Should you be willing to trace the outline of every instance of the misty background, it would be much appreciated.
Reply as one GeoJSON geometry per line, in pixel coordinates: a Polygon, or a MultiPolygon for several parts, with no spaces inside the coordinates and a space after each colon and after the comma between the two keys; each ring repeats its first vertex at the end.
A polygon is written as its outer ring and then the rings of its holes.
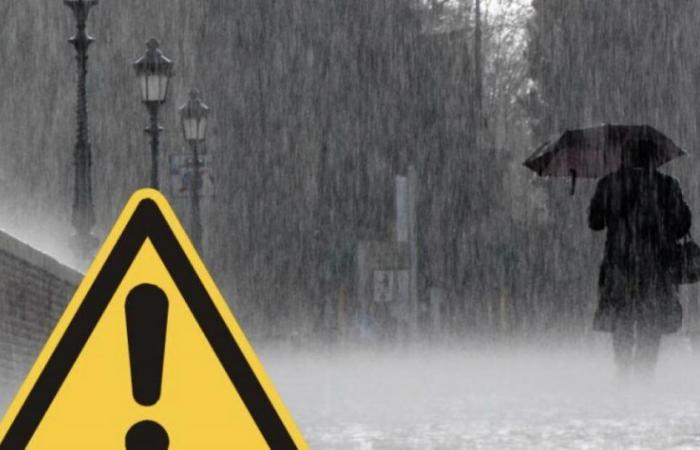
{"type": "MultiPolygon", "coordinates": [[[[665,169],[679,178],[691,210],[698,211],[697,159],[692,155],[699,142],[700,54],[695,50],[699,39],[700,5],[689,0],[624,2],[619,0],[482,0],[478,12],[474,0],[368,0],[334,1],[307,0],[103,1],[91,13],[87,30],[97,39],[89,53],[88,100],[97,235],[102,239],[132,191],[147,184],[150,167],[147,136],[142,131],[147,122],[132,65],[151,36],[160,39],[162,51],[176,63],[168,102],[161,109],[162,140],[161,183],[182,219],[190,203],[171,195],[167,164],[168,154],[186,152],[176,111],[195,85],[212,111],[206,147],[211,156],[216,196],[203,200],[204,260],[248,333],[262,337],[294,335],[333,337],[338,324],[320,318],[328,306],[353,296],[357,246],[360,241],[391,239],[394,229],[394,177],[415,166],[418,177],[418,303],[425,306],[430,286],[450,292],[443,332],[460,338],[469,334],[500,338],[554,336],[575,339],[589,336],[603,236],[588,231],[584,219],[594,183],[583,180],[572,198],[566,179],[539,179],[521,165],[537,145],[565,129],[603,123],[646,123],[656,127],[692,154],[665,169]]],[[[74,51],[66,41],[75,26],[69,10],[59,1],[28,0],[0,4],[3,25],[0,35],[0,225],[11,233],[63,260],[71,233],[75,89],[74,51]]]]}

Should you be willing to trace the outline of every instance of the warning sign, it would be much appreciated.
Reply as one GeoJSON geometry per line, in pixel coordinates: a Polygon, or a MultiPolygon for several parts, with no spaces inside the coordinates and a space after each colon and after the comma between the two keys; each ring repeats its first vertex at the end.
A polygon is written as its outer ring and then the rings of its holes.
{"type": "Polygon", "coordinates": [[[304,449],[308,447],[264,371],[254,352],[167,202],[157,191],[145,189],[134,194],[120,216],[0,424],[0,450],[39,449],[125,449],[129,450],[250,449],[304,449]]]}

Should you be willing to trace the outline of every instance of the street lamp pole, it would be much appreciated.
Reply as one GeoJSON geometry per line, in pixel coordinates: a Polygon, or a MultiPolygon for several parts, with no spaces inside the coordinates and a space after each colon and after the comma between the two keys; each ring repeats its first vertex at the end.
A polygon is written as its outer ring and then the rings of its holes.
{"type": "Polygon", "coordinates": [[[84,263],[90,259],[98,244],[97,239],[90,233],[95,221],[94,209],[92,197],[91,168],[91,148],[88,134],[86,81],[87,75],[88,49],[94,39],[86,33],[86,23],[91,8],[97,4],[99,0],[64,0],[65,4],[71,8],[76,20],[76,34],[68,40],[75,48],[78,73],[77,86],[77,104],[76,108],[77,128],[77,134],[74,152],[74,190],[72,214],[72,222],[76,232],[71,244],[79,262],[84,263]]]}
{"type": "Polygon", "coordinates": [[[160,140],[159,136],[163,129],[158,122],[158,115],[160,104],[157,102],[145,102],[147,108],[149,113],[149,125],[144,131],[150,136],[151,158],[152,163],[151,168],[150,186],[155,189],[159,189],[159,148],[160,140]]]}
{"type": "Polygon", "coordinates": [[[190,142],[193,158],[193,173],[191,187],[191,207],[192,239],[196,248],[201,252],[202,231],[200,205],[200,196],[199,189],[201,181],[200,178],[200,166],[198,148],[198,143],[196,140],[190,142]]]}
{"type": "Polygon", "coordinates": [[[183,136],[190,146],[192,153],[192,176],[190,177],[191,213],[190,224],[191,222],[191,238],[196,248],[201,252],[202,250],[202,230],[200,206],[200,188],[202,187],[199,145],[205,141],[207,121],[210,110],[208,106],[202,102],[199,92],[193,89],[190,93],[188,102],[180,108],[183,136]]]}
{"type": "Polygon", "coordinates": [[[152,161],[150,186],[155,189],[159,188],[158,164],[159,160],[159,136],[163,129],[159,126],[158,119],[159,108],[167,99],[169,81],[173,74],[173,62],[162,54],[157,40],[152,39],[147,42],[147,52],[133,64],[141,85],[142,100],[147,108],[150,118],[149,125],[145,131],[150,135],[151,155],[152,161]]]}

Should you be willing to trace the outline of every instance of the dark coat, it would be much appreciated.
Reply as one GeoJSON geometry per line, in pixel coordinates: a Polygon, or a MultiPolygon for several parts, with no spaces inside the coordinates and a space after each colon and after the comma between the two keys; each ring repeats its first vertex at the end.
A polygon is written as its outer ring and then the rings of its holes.
{"type": "Polygon", "coordinates": [[[662,333],[676,332],[680,326],[681,316],[677,288],[672,282],[668,269],[675,242],[689,232],[691,221],[690,211],[685,203],[677,180],[658,171],[639,168],[624,168],[606,176],[599,181],[589,209],[589,227],[594,230],[607,229],[605,253],[599,276],[599,304],[594,323],[594,329],[601,331],[613,331],[615,322],[620,318],[642,320],[662,333]]]}

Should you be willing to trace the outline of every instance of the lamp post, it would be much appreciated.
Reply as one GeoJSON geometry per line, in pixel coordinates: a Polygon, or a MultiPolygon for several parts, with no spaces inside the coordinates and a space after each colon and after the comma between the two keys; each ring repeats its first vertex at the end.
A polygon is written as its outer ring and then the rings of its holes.
{"type": "Polygon", "coordinates": [[[88,133],[86,88],[88,49],[94,39],[86,33],[86,22],[91,8],[97,4],[99,0],[64,0],[64,4],[71,8],[76,20],[76,33],[69,40],[76,50],[77,72],[77,96],[76,117],[77,121],[76,142],[74,149],[74,192],[72,210],[72,222],[76,232],[72,239],[71,246],[74,252],[78,263],[83,264],[89,261],[98,245],[98,241],[90,232],[95,223],[94,208],[92,199],[91,166],[91,150],[88,133]]]}
{"type": "Polygon", "coordinates": [[[190,146],[192,153],[192,175],[190,179],[191,184],[190,188],[191,200],[191,234],[192,240],[196,248],[201,251],[202,232],[200,208],[199,202],[200,198],[199,192],[201,184],[199,149],[199,145],[205,141],[207,121],[210,110],[208,106],[202,102],[199,92],[195,88],[190,92],[188,102],[179,109],[181,117],[183,136],[190,146]]]}
{"type": "Polygon", "coordinates": [[[151,171],[151,187],[158,189],[159,185],[158,168],[159,154],[159,136],[162,129],[158,123],[158,116],[159,108],[167,99],[169,81],[173,74],[173,62],[164,56],[159,48],[158,40],[152,39],[147,42],[147,52],[133,64],[140,83],[142,100],[148,109],[151,121],[145,131],[150,135],[152,164],[151,171]]]}

